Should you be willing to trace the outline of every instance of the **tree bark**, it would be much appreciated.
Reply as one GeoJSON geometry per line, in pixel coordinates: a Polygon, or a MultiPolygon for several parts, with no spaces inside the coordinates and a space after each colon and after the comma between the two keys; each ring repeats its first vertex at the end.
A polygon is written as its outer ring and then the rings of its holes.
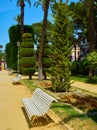
{"type": "MultiPolygon", "coordinates": [[[[89,13],[89,20],[88,18],[89,26],[89,52],[92,52],[94,50],[95,46],[95,34],[94,21],[94,0],[91,0],[90,2],[90,6],[89,10],[90,8],[89,13]]],[[[89,67],[89,76],[91,80],[93,78],[90,76],[93,76],[93,69],[92,71],[89,67]]]]}
{"type": "Polygon", "coordinates": [[[42,71],[43,65],[43,57],[44,49],[45,41],[46,33],[47,19],[48,14],[49,4],[50,0],[46,0],[46,2],[44,8],[44,15],[43,22],[42,35],[41,39],[39,52],[38,65],[38,78],[41,82],[43,79],[43,69],[42,71]]]}
{"type": "Polygon", "coordinates": [[[93,69],[92,71],[89,67],[89,80],[92,80],[93,76],[93,69]]]}
{"type": "Polygon", "coordinates": [[[24,6],[25,8],[24,0],[22,0],[20,4],[21,9],[20,20],[20,28],[21,38],[24,32],[24,6]]]}
{"type": "Polygon", "coordinates": [[[89,20],[89,52],[93,51],[94,50],[95,42],[94,43],[95,39],[95,34],[94,21],[94,0],[91,0],[90,4],[89,17],[88,22],[89,20]]]}

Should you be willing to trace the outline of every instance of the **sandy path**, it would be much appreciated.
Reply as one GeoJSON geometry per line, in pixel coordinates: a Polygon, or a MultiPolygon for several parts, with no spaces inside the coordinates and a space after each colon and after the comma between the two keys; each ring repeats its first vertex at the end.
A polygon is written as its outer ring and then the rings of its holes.
{"type": "MultiPolygon", "coordinates": [[[[7,71],[0,71],[0,130],[67,130],[64,126],[60,125],[57,123],[58,120],[55,121],[57,122],[53,122],[52,122],[46,125],[39,127],[40,126],[36,127],[29,127],[29,124],[23,112],[22,106],[23,108],[23,106],[21,102],[22,97],[30,97],[31,95],[30,91],[28,91],[28,89],[22,85],[12,85],[11,79],[14,77],[10,75],[9,76],[7,71]]],[[[55,119],[55,116],[51,114],[51,115],[54,116],[55,119]]]]}
{"type": "Polygon", "coordinates": [[[95,93],[97,93],[97,84],[94,85],[92,84],[85,83],[77,81],[73,83],[72,82],[72,86],[82,89],[95,93]]]}

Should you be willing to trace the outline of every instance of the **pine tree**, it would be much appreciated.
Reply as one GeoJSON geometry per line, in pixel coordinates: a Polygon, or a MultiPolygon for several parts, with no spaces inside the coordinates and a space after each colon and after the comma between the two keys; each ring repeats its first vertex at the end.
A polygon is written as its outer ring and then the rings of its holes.
{"type": "Polygon", "coordinates": [[[53,64],[51,70],[52,70],[52,74],[51,72],[52,77],[51,82],[52,80],[52,86],[54,91],[67,91],[70,87],[70,80],[71,70],[70,72],[71,64],[70,59],[71,49],[71,45],[72,45],[71,41],[73,34],[73,30],[72,17],[71,19],[72,11],[71,13],[68,9],[68,6],[66,4],[62,4],[60,1],[60,4],[59,2],[57,6],[56,15],[54,17],[54,21],[55,25],[52,33],[53,35],[53,48],[51,58],[52,56],[53,64]]]}

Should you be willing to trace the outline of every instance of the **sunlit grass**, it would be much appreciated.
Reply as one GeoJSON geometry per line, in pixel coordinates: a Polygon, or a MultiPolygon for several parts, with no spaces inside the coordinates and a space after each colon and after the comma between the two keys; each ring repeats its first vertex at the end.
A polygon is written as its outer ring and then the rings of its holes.
{"type": "Polygon", "coordinates": [[[34,90],[38,87],[40,86],[37,86],[34,82],[34,81],[26,79],[27,80],[22,80],[25,85],[31,90],[33,91],[34,90]]]}
{"type": "Polygon", "coordinates": [[[53,103],[53,106],[52,104],[51,109],[57,114],[58,114],[59,117],[63,120],[67,118],[68,117],[73,118],[77,117],[75,118],[82,118],[80,119],[84,118],[87,119],[85,118],[89,118],[88,117],[79,113],[79,111],[75,110],[71,105],[64,103],[53,103]]]}
{"type": "Polygon", "coordinates": [[[71,79],[77,81],[83,82],[87,82],[88,80],[88,76],[78,75],[74,75],[76,76],[72,76],[71,79]]]}
{"type": "Polygon", "coordinates": [[[95,120],[87,115],[88,114],[82,114],[78,112],[80,111],[75,110],[72,106],[64,103],[57,103],[56,105],[56,103],[52,105],[51,109],[60,117],[61,121],[60,123],[68,124],[69,126],[75,130],[95,130],[97,129],[97,125],[96,120],[97,122],[97,117],[94,118],[96,118],[95,120]]]}
{"type": "Polygon", "coordinates": [[[93,84],[97,84],[97,76],[94,76],[92,80],[90,80],[89,81],[88,76],[80,75],[74,75],[76,76],[72,76],[71,79],[71,80],[83,82],[93,84]]]}

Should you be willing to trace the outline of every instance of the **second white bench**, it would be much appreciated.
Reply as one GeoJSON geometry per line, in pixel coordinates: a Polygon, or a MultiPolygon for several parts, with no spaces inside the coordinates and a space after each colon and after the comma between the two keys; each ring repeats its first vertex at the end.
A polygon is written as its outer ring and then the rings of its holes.
{"type": "Polygon", "coordinates": [[[16,84],[20,82],[21,79],[21,75],[19,74],[14,78],[12,80],[12,84],[16,84]]]}

